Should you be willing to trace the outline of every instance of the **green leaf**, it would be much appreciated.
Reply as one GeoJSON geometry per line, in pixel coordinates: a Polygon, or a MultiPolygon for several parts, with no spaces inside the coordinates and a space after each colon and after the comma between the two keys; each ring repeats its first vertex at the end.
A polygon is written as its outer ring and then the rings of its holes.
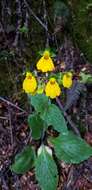
{"type": "Polygon", "coordinates": [[[20,153],[15,157],[15,161],[12,165],[11,168],[12,171],[18,174],[22,174],[26,172],[31,169],[34,165],[35,153],[32,147],[30,146],[26,146],[21,153],[20,153]]]}
{"type": "Polygon", "coordinates": [[[47,109],[47,108],[50,103],[48,97],[43,94],[38,94],[34,96],[31,96],[31,103],[33,107],[34,107],[37,112],[43,113],[43,111],[47,109]]]}
{"type": "Polygon", "coordinates": [[[19,28],[19,32],[22,33],[28,33],[28,28],[26,26],[22,26],[24,27],[19,28]]]}
{"type": "Polygon", "coordinates": [[[54,104],[50,104],[52,105],[49,105],[48,110],[45,111],[47,112],[44,112],[42,116],[43,120],[45,120],[46,121],[48,126],[52,125],[54,129],[58,131],[59,132],[64,133],[68,133],[66,122],[62,113],[58,107],[54,104]]]}
{"type": "Polygon", "coordinates": [[[86,83],[92,83],[92,75],[90,74],[86,74],[82,72],[80,73],[81,81],[81,82],[86,83]]]}
{"type": "Polygon", "coordinates": [[[51,57],[54,57],[52,58],[56,57],[56,55],[52,50],[51,53],[51,57]]]}
{"type": "Polygon", "coordinates": [[[44,120],[47,124],[48,126],[52,125],[56,131],[57,130],[59,132],[63,133],[67,133],[68,132],[67,130],[67,126],[63,115],[59,108],[54,104],[51,104],[51,103],[47,96],[46,96],[42,94],[40,95],[36,95],[31,97],[31,103],[32,105],[39,114],[40,112],[40,115],[43,121],[44,120]]]}
{"type": "Polygon", "coordinates": [[[56,57],[55,50],[54,48],[53,50],[50,48],[46,48],[46,49],[42,51],[42,50],[38,52],[39,54],[39,55],[43,56],[43,55],[45,51],[49,51],[50,53],[51,58],[52,57],[56,57]]]}
{"type": "Polygon", "coordinates": [[[35,165],[36,175],[36,177],[42,190],[55,190],[57,189],[58,179],[58,174],[57,167],[54,160],[53,161],[53,157],[49,154],[45,148],[45,147],[43,144],[42,147],[43,145],[42,150],[39,156],[37,157],[35,165]]]}
{"type": "Polygon", "coordinates": [[[40,50],[39,52],[38,50],[38,54],[41,56],[43,56],[44,50],[40,50]]]}
{"type": "Polygon", "coordinates": [[[55,152],[58,159],[65,161],[67,163],[72,163],[77,164],[83,161],[88,159],[92,154],[92,149],[84,140],[70,132],[66,135],[60,135],[59,137],[55,138],[50,138],[50,142],[54,145],[55,152]]]}
{"type": "Polygon", "coordinates": [[[41,119],[39,114],[34,114],[36,113],[29,115],[28,120],[28,124],[29,122],[30,129],[32,129],[32,136],[35,140],[39,140],[37,139],[41,138],[43,131],[47,126],[45,122],[41,119]]]}
{"type": "Polygon", "coordinates": [[[61,83],[62,85],[62,79],[64,74],[60,72],[56,73],[50,73],[48,78],[51,79],[49,78],[54,77],[60,85],[61,83]]]}

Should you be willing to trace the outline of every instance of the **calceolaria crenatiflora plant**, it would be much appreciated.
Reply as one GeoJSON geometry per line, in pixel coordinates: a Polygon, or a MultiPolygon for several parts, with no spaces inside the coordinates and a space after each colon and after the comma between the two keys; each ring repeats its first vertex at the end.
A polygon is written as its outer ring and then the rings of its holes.
{"type": "Polygon", "coordinates": [[[39,146],[38,149],[34,147],[30,144],[25,147],[22,152],[15,156],[15,162],[11,165],[11,170],[18,174],[23,174],[28,171],[34,168],[35,172],[36,178],[42,190],[56,190],[58,185],[58,180],[59,180],[57,164],[54,158],[56,157],[58,161],[59,159],[67,163],[78,164],[87,159],[92,155],[92,149],[79,135],[75,135],[73,131],[69,130],[67,126],[68,121],[64,117],[66,111],[59,109],[62,108],[62,104],[60,102],[61,98],[63,102],[64,93],[66,89],[71,89],[74,83],[73,78],[73,72],[69,71],[57,72],[54,64],[53,59],[51,56],[50,51],[45,50],[42,56],[38,61],[36,66],[38,71],[27,72],[25,78],[23,82],[23,90],[27,93],[30,104],[33,108],[33,112],[28,116],[28,123],[31,133],[32,139],[39,142],[39,146]]]}

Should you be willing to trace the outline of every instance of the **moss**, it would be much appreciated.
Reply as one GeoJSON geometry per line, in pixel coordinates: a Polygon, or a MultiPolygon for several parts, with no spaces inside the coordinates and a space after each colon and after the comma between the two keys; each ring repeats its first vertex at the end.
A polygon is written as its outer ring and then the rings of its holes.
{"type": "Polygon", "coordinates": [[[92,0],[77,0],[74,2],[75,1],[71,1],[71,9],[72,7],[74,17],[73,22],[73,31],[74,39],[77,43],[80,49],[84,54],[90,63],[91,61],[92,63],[92,0]]]}

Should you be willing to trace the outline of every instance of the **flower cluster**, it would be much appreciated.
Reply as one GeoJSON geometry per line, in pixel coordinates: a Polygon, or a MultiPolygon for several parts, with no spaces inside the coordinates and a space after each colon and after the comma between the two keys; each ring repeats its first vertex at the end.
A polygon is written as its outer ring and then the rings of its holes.
{"type": "MultiPolygon", "coordinates": [[[[59,96],[62,92],[62,87],[69,88],[71,88],[73,82],[72,81],[72,74],[71,72],[67,72],[63,74],[63,78],[61,80],[61,84],[63,85],[62,86],[60,84],[58,83],[55,77],[50,77],[46,78],[46,76],[49,76],[47,75],[46,74],[44,81],[43,83],[39,85],[39,77],[36,76],[36,78],[33,73],[28,72],[27,71],[26,76],[23,82],[23,89],[27,94],[31,94],[32,95],[37,94],[35,93],[40,94],[45,93],[46,95],[47,96],[53,99],[59,96]]],[[[38,71],[42,72],[43,73],[47,73],[55,70],[55,68],[54,63],[50,55],[50,52],[46,50],[43,54],[43,56],[38,61],[36,66],[38,71]]]]}

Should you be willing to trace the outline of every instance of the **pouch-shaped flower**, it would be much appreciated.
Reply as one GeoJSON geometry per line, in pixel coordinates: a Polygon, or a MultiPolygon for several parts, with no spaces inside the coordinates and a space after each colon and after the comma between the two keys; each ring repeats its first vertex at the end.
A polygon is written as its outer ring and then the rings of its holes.
{"type": "Polygon", "coordinates": [[[66,72],[68,73],[64,74],[63,79],[62,83],[63,81],[63,86],[66,88],[71,88],[73,82],[72,81],[72,73],[71,72],[66,72]]]}
{"type": "Polygon", "coordinates": [[[38,70],[42,71],[43,72],[53,71],[54,69],[54,64],[50,56],[50,55],[49,51],[46,50],[43,55],[37,63],[37,65],[36,65],[38,70]]]}
{"type": "Polygon", "coordinates": [[[46,85],[45,89],[46,95],[47,96],[48,96],[53,99],[60,95],[61,91],[61,90],[55,78],[50,78],[50,79],[46,85]]]}
{"type": "Polygon", "coordinates": [[[33,94],[35,91],[37,87],[37,83],[36,78],[31,74],[33,73],[27,72],[26,75],[26,77],[23,82],[23,90],[27,93],[33,94]]]}

